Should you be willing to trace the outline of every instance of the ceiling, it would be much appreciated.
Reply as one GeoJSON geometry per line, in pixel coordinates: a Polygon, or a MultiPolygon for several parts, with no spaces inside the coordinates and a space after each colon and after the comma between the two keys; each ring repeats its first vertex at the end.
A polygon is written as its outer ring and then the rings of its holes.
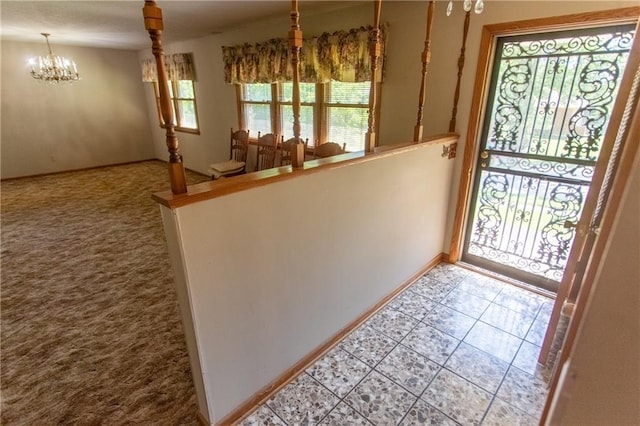
{"type": "MultiPolygon", "coordinates": [[[[1,0],[0,5],[0,35],[2,39],[17,41],[44,41],[40,33],[50,33],[51,44],[61,44],[137,50],[150,47],[150,40],[144,27],[141,9],[145,2],[141,0],[82,1],[76,0],[52,1],[1,0]]],[[[253,1],[238,0],[232,1],[211,0],[207,1],[167,0],[156,2],[163,9],[164,25],[163,42],[168,43],[196,38],[220,32],[258,20],[289,16],[291,2],[286,0],[276,1],[263,0],[253,1]]],[[[353,1],[329,1],[301,0],[299,8],[301,14],[310,14],[352,5],[353,1]]]]}

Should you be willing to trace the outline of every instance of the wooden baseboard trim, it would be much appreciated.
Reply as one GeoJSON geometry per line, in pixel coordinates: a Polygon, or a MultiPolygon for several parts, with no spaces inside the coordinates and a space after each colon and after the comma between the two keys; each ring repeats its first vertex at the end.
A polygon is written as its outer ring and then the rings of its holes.
{"type": "MultiPolygon", "coordinates": [[[[0,179],[1,182],[15,180],[27,178],[35,178],[39,177],[50,176],[67,173],[73,173],[78,172],[89,171],[104,168],[122,166],[136,164],[147,162],[156,161],[163,163],[168,164],[168,161],[160,159],[154,158],[139,160],[120,163],[117,163],[102,165],[73,169],[52,172],[21,176],[5,178],[0,179]]],[[[195,170],[185,167],[185,169],[195,174],[210,178],[210,176],[195,170]]]]}
{"type": "Polygon", "coordinates": [[[210,426],[210,424],[202,414],[200,411],[197,411],[196,413],[196,417],[197,421],[200,426],[210,426]]]}
{"type": "MultiPolygon", "coordinates": [[[[343,338],[354,330],[385,306],[397,295],[412,284],[424,274],[447,258],[444,253],[440,253],[428,262],[415,273],[377,303],[322,344],[312,351],[270,383],[242,404],[216,425],[221,426],[230,426],[236,424],[247,416],[258,406],[268,399],[297,376],[306,370],[309,366],[336,346],[343,338]]],[[[198,412],[198,419],[204,426],[208,423],[202,423],[204,417],[198,412]]]]}
{"type": "Polygon", "coordinates": [[[52,172],[21,176],[0,179],[1,182],[15,180],[27,178],[33,178],[56,175],[66,173],[71,173],[87,171],[110,167],[129,165],[152,161],[161,161],[154,158],[148,158],[150,159],[139,160],[120,163],[107,164],[74,169],[64,170],[52,172]]]}

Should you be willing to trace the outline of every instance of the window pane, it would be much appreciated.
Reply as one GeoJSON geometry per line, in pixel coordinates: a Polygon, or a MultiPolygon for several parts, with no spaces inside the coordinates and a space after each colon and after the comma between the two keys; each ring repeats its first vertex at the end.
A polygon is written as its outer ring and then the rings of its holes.
{"type": "Polygon", "coordinates": [[[248,101],[271,102],[271,85],[267,83],[258,83],[254,84],[242,84],[243,92],[243,100],[248,101]]]}
{"type": "Polygon", "coordinates": [[[341,144],[346,143],[346,147],[347,151],[359,151],[364,149],[364,142],[368,124],[368,110],[365,108],[351,107],[327,107],[327,126],[328,130],[327,141],[334,142],[341,144]]]}
{"type": "MultiPolygon", "coordinates": [[[[300,115],[301,132],[300,137],[304,139],[308,138],[309,146],[313,146],[314,140],[314,129],[313,106],[301,106],[300,115]]],[[[293,107],[290,105],[281,105],[281,120],[280,127],[285,140],[293,137],[293,107]]]]}
{"type": "MultiPolygon", "coordinates": [[[[315,83],[299,83],[300,91],[300,99],[302,103],[315,103],[315,83]]],[[[292,92],[293,90],[293,82],[285,82],[280,85],[281,89],[280,94],[280,101],[285,102],[292,102],[293,98],[292,92]]]]}
{"type": "Polygon", "coordinates": [[[198,128],[195,107],[195,102],[190,100],[178,100],[178,105],[180,117],[180,126],[184,128],[196,129],[198,128]]]}
{"type": "Polygon", "coordinates": [[[259,131],[263,134],[271,132],[271,124],[270,105],[245,104],[245,117],[247,129],[251,132],[252,135],[257,136],[257,132],[259,131]]]}
{"type": "Polygon", "coordinates": [[[181,80],[177,82],[177,86],[178,90],[177,97],[182,98],[187,98],[191,99],[195,98],[194,91],[193,82],[190,80],[181,80]]]}
{"type": "Polygon", "coordinates": [[[327,92],[327,97],[326,102],[330,103],[353,104],[357,104],[368,105],[370,89],[370,82],[345,83],[343,82],[331,81],[329,84],[329,89],[327,92]]]}

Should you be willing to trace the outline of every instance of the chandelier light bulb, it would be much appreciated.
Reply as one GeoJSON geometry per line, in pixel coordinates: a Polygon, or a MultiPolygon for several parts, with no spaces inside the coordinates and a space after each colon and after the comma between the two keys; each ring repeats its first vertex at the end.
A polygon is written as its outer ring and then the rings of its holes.
{"type": "Polygon", "coordinates": [[[453,8],[453,2],[454,1],[450,0],[447,7],[446,11],[446,15],[449,16],[451,15],[453,8]]]}
{"type": "Polygon", "coordinates": [[[463,8],[465,12],[467,12],[471,11],[472,7],[472,0],[464,0],[463,4],[463,8]]]}
{"type": "Polygon", "coordinates": [[[484,8],[484,4],[483,0],[477,0],[475,4],[474,11],[476,14],[480,14],[483,12],[484,8]]]}

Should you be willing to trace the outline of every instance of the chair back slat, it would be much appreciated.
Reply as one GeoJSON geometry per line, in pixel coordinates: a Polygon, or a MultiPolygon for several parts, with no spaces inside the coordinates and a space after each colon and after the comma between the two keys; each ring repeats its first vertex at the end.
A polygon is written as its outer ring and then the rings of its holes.
{"type": "Polygon", "coordinates": [[[249,131],[243,130],[234,131],[231,128],[230,145],[230,159],[240,162],[246,162],[248,150],[249,131]]]}
{"type": "Polygon", "coordinates": [[[259,132],[258,137],[256,171],[275,167],[275,163],[278,137],[274,133],[269,133],[261,136],[259,132]]]}

